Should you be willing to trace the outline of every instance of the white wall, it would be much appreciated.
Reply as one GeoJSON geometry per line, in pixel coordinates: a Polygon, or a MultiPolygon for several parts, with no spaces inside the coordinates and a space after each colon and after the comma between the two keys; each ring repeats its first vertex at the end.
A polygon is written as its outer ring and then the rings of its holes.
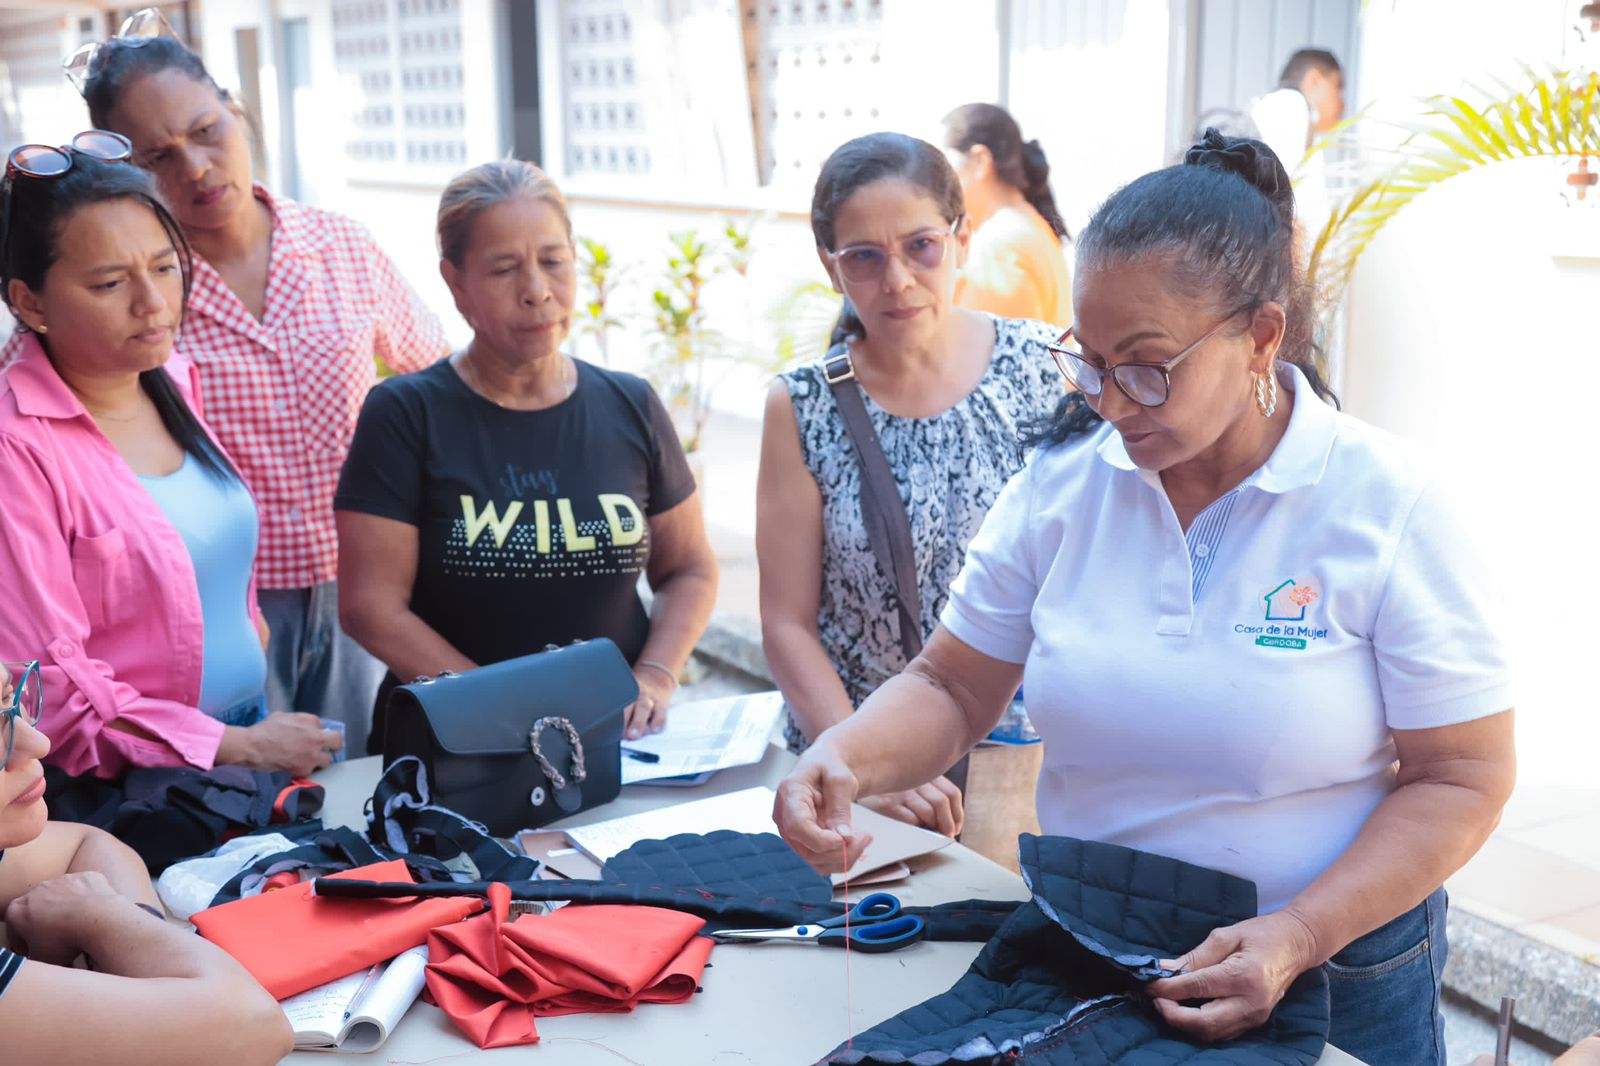
{"type": "MultiPolygon", "coordinates": [[[[1591,678],[1593,615],[1599,585],[1594,558],[1593,402],[1600,393],[1600,241],[1583,241],[1577,220],[1559,198],[1559,174],[1549,161],[1499,164],[1446,182],[1397,215],[1364,256],[1352,286],[1346,401],[1350,412],[1420,443],[1456,487],[1505,593],[1507,627],[1517,659],[1523,780],[1593,782],[1593,753],[1600,748],[1600,699],[1591,678]]],[[[1521,62],[1560,61],[1566,18],[1577,6],[1557,0],[1402,1],[1370,4],[1364,34],[1363,93],[1368,100],[1397,101],[1489,82],[1486,71],[1514,77],[1521,62]]],[[[1588,209],[1588,226],[1596,228],[1599,205],[1588,209]]]]}
{"type": "MultiPolygon", "coordinates": [[[[234,31],[263,25],[269,15],[282,19],[307,18],[311,49],[312,87],[299,93],[295,103],[295,124],[305,186],[301,198],[319,206],[345,213],[365,224],[427,304],[440,315],[452,344],[463,344],[470,336],[439,276],[433,225],[443,181],[432,173],[419,181],[411,177],[417,170],[397,166],[394,180],[360,179],[352,175],[342,147],[347,135],[350,87],[341,80],[334,58],[331,4],[326,0],[241,0],[200,5],[206,65],[224,88],[241,85],[234,31]]],[[[464,66],[463,96],[468,100],[466,138],[475,162],[499,155],[500,99],[494,62],[468,61],[464,66]]],[[[463,52],[471,58],[497,55],[493,0],[462,0],[463,52]]],[[[270,146],[282,120],[275,103],[276,70],[261,70],[262,123],[270,146]]],[[[261,175],[270,186],[273,175],[261,175]]]]}

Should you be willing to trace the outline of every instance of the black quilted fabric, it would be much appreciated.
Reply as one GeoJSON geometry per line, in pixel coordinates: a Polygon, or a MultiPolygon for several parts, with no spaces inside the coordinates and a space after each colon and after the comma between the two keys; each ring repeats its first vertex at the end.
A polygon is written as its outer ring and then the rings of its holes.
{"type": "Polygon", "coordinates": [[[1265,1027],[1223,1045],[1192,1044],[1162,1024],[1140,990],[1145,982],[1167,974],[1157,963],[1192,948],[1212,930],[1256,915],[1255,887],[1242,879],[1126,848],[1068,838],[1023,836],[1020,841],[1021,866],[1034,898],[1015,912],[953,988],[855,1037],[850,1050],[838,1049],[824,1061],[842,1064],[910,1064],[920,1066],[1016,1063],[1056,1066],[1215,1066],[1300,1066],[1316,1062],[1325,1046],[1329,1019],[1327,980],[1318,968],[1298,979],[1265,1027]]]}
{"type": "MultiPolygon", "coordinates": [[[[707,919],[706,930],[805,924],[843,913],[844,905],[833,900],[830,881],[807,866],[777,835],[717,831],[706,835],[682,834],[663,840],[640,841],[606,862],[600,880],[507,880],[515,899],[658,906],[696,914],[707,919]]],[[[928,907],[907,907],[904,912],[924,918],[927,940],[987,942],[1020,905],[1014,901],[969,900],[928,907]]],[[[317,892],[330,897],[369,898],[486,894],[489,882],[422,884],[318,880],[317,892]]]]}
{"type": "Polygon", "coordinates": [[[721,895],[760,899],[768,897],[808,903],[831,902],[833,892],[830,880],[812,869],[779,837],[773,834],[751,834],[723,830],[705,834],[681,834],[662,840],[641,840],[605,862],[601,879],[613,883],[647,882],[673,886],[696,886],[721,895]]]}

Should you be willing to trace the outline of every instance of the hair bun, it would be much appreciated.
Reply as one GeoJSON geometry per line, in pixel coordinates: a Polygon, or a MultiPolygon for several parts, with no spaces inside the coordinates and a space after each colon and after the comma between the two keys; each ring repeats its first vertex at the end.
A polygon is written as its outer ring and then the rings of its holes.
{"type": "Polygon", "coordinates": [[[1199,166],[1237,174],[1256,188],[1271,201],[1286,223],[1293,223],[1294,201],[1291,180],[1282,163],[1269,146],[1257,139],[1225,137],[1214,127],[1208,127],[1199,142],[1188,149],[1184,158],[1185,165],[1199,166]]]}

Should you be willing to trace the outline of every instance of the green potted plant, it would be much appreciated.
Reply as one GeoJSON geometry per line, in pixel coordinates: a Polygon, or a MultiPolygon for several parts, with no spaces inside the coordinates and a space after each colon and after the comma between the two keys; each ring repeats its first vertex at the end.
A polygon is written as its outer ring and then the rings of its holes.
{"type": "Polygon", "coordinates": [[[692,454],[699,449],[710,410],[710,389],[707,376],[707,362],[721,352],[721,335],[707,326],[703,298],[706,285],[727,267],[719,262],[712,246],[691,229],[671,234],[666,276],[652,294],[653,332],[655,336],[655,359],[650,376],[675,419],[685,451],[692,454]]]}
{"type": "Polygon", "coordinates": [[[625,272],[616,262],[608,246],[591,238],[579,237],[578,242],[578,259],[579,276],[588,290],[588,298],[581,303],[575,313],[574,331],[580,336],[593,337],[602,364],[609,365],[609,333],[623,324],[623,318],[613,311],[614,298],[619,281],[625,272]]]}
{"type": "MultiPolygon", "coordinates": [[[[1544,156],[1572,160],[1575,175],[1585,175],[1600,162],[1600,72],[1553,69],[1542,72],[1529,67],[1523,88],[1500,82],[1497,93],[1474,89],[1475,102],[1451,94],[1430,97],[1419,120],[1405,125],[1408,135],[1395,151],[1395,160],[1375,177],[1360,184],[1336,209],[1310,246],[1311,274],[1323,312],[1333,314],[1363,252],[1392,217],[1435,185],[1477,168],[1503,161],[1544,156]]],[[[1364,114],[1349,121],[1352,125],[1380,120],[1364,114]]]]}

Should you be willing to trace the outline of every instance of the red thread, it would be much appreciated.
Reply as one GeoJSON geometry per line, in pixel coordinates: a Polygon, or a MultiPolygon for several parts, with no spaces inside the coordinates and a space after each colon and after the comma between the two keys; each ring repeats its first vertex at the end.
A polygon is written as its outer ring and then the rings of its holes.
{"type": "Polygon", "coordinates": [[[849,878],[848,839],[841,837],[842,858],[845,868],[843,884],[846,908],[844,924],[845,942],[846,998],[846,1024],[847,1036],[846,1051],[853,1049],[853,1002],[850,961],[851,939],[850,917],[852,904],[850,898],[849,878]]]}

